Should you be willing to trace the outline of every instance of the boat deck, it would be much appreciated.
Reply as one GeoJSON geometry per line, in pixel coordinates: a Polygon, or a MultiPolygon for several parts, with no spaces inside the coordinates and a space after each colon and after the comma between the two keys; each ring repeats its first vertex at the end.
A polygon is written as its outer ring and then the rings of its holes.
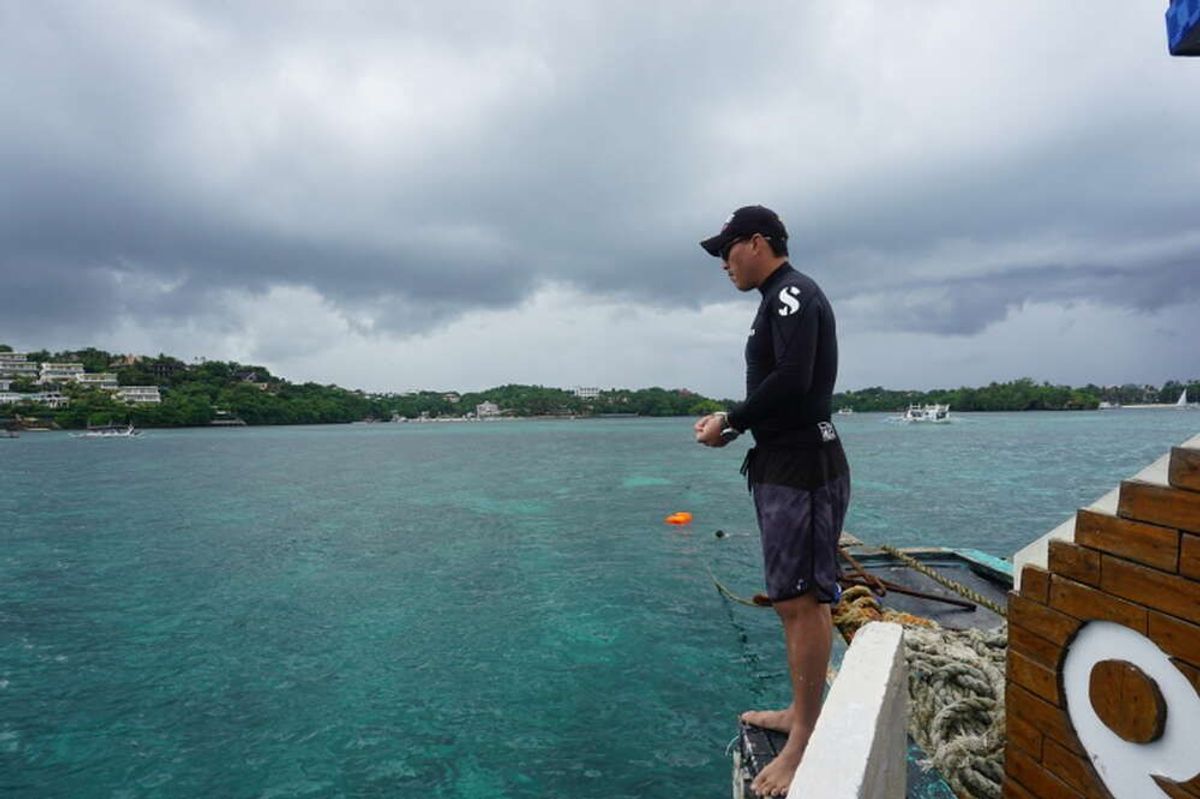
{"type": "MultiPolygon", "coordinates": [[[[845,532],[840,544],[868,574],[931,597],[919,597],[889,589],[879,602],[886,608],[930,619],[949,629],[995,629],[1006,621],[987,607],[977,605],[970,609],[938,600],[942,598],[962,602],[965,598],[884,550],[866,545],[845,532]]],[[[975,550],[960,550],[941,548],[908,548],[902,552],[946,578],[961,584],[1004,608],[1012,583],[1011,566],[1005,561],[975,550]]],[[[758,799],[749,786],[755,775],[773,759],[786,742],[786,735],[741,723],[734,753],[733,799],[758,799]]],[[[907,769],[907,799],[955,799],[955,795],[936,770],[923,768],[920,763],[927,756],[910,736],[908,740],[907,769]]],[[[846,648],[835,639],[830,672],[835,675],[846,648]]],[[[854,577],[854,567],[843,562],[843,575],[854,577]]]]}
{"type": "MultiPolygon", "coordinates": [[[[937,548],[911,548],[903,552],[944,576],[967,587],[1002,607],[1006,604],[1008,591],[1012,588],[1011,573],[1004,562],[981,553],[937,548]]],[[[969,609],[931,599],[908,595],[895,591],[889,591],[880,600],[883,607],[928,618],[949,629],[994,629],[1004,624],[1004,619],[982,605],[969,609]]],[[[869,547],[846,548],[869,574],[913,590],[956,601],[970,601],[882,550],[869,547]]]]}
{"type": "MultiPolygon", "coordinates": [[[[787,735],[740,723],[740,733],[734,764],[735,774],[740,772],[743,778],[739,781],[735,776],[733,799],[757,799],[758,795],[749,788],[752,778],[785,746],[787,735]]],[[[958,799],[954,792],[935,770],[927,769],[919,764],[928,756],[909,736],[906,767],[907,773],[906,799],[958,799]]]]}

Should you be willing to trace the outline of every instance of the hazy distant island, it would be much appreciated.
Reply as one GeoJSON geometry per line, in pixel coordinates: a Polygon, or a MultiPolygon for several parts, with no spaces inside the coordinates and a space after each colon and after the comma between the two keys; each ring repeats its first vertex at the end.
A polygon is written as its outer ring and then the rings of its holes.
{"type": "MultiPolygon", "coordinates": [[[[684,388],[603,389],[578,387],[573,389],[511,384],[476,392],[428,391],[373,393],[314,383],[293,383],[258,365],[202,360],[190,364],[168,355],[148,356],[114,354],[94,348],[57,352],[14,352],[11,346],[0,344],[0,416],[10,425],[30,422],[70,429],[117,422],[146,427],[344,423],[350,422],[512,418],[516,417],[695,416],[729,407],[734,400],[709,398],[684,388]]],[[[960,411],[1089,410],[1108,405],[1173,402],[1186,387],[1192,397],[1200,397],[1200,380],[1170,381],[1161,386],[1139,385],[1070,387],[1040,383],[1028,378],[980,387],[920,391],[871,388],[834,394],[834,409],[848,408],[858,412],[898,412],[912,404],[945,403],[960,411]]]]}

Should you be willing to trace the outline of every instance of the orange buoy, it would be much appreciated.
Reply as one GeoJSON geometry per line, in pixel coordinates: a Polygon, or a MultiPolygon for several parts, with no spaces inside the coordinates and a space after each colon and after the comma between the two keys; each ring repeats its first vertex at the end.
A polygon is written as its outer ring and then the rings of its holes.
{"type": "Polygon", "coordinates": [[[690,524],[693,518],[692,514],[689,512],[677,512],[671,514],[664,519],[665,523],[678,526],[690,524]]]}

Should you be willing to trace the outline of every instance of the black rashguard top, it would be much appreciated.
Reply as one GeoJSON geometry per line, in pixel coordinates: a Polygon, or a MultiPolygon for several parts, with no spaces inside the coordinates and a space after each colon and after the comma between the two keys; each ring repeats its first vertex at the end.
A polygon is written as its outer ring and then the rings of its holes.
{"type": "Polygon", "coordinates": [[[759,287],[762,297],[745,349],[747,390],[746,399],[729,412],[728,423],[737,430],[750,430],[758,444],[786,444],[813,430],[818,422],[830,421],[833,390],[837,372],[837,347],[834,315],[826,297],[814,281],[785,262],[759,287]]]}

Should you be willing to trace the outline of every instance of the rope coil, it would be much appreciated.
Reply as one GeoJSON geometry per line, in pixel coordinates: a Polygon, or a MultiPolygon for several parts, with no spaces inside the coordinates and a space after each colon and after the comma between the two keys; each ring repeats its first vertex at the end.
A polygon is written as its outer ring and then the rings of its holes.
{"type": "Polygon", "coordinates": [[[1003,779],[1003,754],[1006,739],[1004,698],[1007,639],[1006,626],[993,631],[944,629],[931,620],[883,608],[867,586],[856,586],[847,590],[834,610],[834,623],[849,640],[859,628],[872,621],[893,621],[904,626],[905,659],[908,671],[909,733],[928,755],[927,764],[937,769],[961,799],[1000,799],[1003,779]]]}
{"type": "Polygon", "coordinates": [[[929,763],[938,769],[955,792],[964,799],[997,799],[1001,797],[1005,740],[1004,674],[1008,631],[1005,626],[992,631],[935,629],[907,628],[904,634],[910,699],[909,732],[929,756],[929,763]]]}

